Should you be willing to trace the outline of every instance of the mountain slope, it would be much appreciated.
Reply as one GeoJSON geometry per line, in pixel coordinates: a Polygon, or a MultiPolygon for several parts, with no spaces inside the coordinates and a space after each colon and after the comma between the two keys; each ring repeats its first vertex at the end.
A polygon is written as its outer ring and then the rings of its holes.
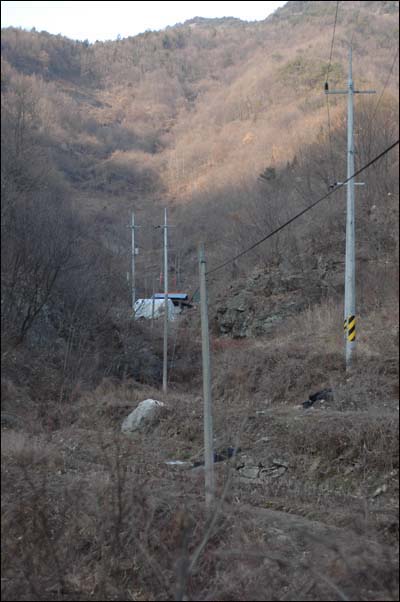
{"type": "MultiPolygon", "coordinates": [[[[398,600],[398,314],[399,244],[398,147],[361,174],[365,186],[356,188],[357,356],[350,372],[343,362],[343,299],[345,236],[345,189],[338,190],[262,244],[254,245],[321,196],[346,175],[346,97],[329,97],[330,130],[324,92],[337,2],[291,2],[261,23],[196,18],[165,30],[107,43],[77,43],[60,36],[9,29],[2,31],[1,295],[2,355],[2,595],[8,600],[151,600],[376,599],[398,600]],[[205,241],[208,269],[225,264],[208,275],[213,411],[216,459],[237,447],[239,455],[215,465],[219,515],[210,516],[204,509],[203,422],[200,318],[197,303],[170,325],[168,343],[168,394],[161,393],[163,358],[163,322],[133,321],[130,303],[130,211],[136,211],[136,295],[146,297],[163,287],[161,219],[166,206],[171,227],[168,231],[170,284],[178,290],[193,293],[198,287],[197,242],[205,241]],[[121,420],[146,397],[166,402],[158,422],[133,439],[120,434],[121,420]],[[225,261],[253,245],[238,261],[225,261]]],[[[398,2],[342,2],[339,7],[329,80],[330,87],[346,87],[348,41],[353,40],[356,87],[377,89],[377,96],[355,98],[355,160],[359,168],[398,138],[398,2]]]]}
{"type": "MultiPolygon", "coordinates": [[[[186,200],[198,189],[209,189],[220,181],[222,186],[228,181],[256,176],[267,165],[284,165],[303,143],[313,141],[312,131],[327,125],[323,86],[326,77],[336,2],[291,2],[261,23],[245,23],[238,20],[195,20],[155,33],[148,32],[126,40],[88,45],[41,33],[7,30],[3,31],[2,58],[19,72],[36,75],[56,84],[57,93],[63,97],[63,110],[58,110],[58,122],[69,122],[68,113],[74,113],[75,127],[70,132],[64,127],[64,138],[79,138],[89,151],[97,147],[118,171],[122,162],[133,169],[143,161],[154,165],[170,197],[186,200]],[[76,122],[77,111],[81,118],[76,122]]],[[[330,78],[331,86],[345,85],[347,74],[347,43],[352,38],[354,50],[354,75],[357,86],[382,89],[396,50],[398,2],[347,2],[340,4],[330,78]]],[[[332,126],[345,107],[343,99],[331,98],[332,126]]],[[[397,90],[399,69],[394,70],[387,90],[397,90]]]]}

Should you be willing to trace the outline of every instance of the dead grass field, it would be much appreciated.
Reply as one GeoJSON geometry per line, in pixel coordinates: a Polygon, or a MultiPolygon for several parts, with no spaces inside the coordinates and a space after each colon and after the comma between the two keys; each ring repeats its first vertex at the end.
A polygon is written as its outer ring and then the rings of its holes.
{"type": "MultiPolygon", "coordinates": [[[[246,344],[214,342],[214,428],[216,449],[232,445],[242,448],[236,458],[215,464],[218,502],[210,516],[204,511],[204,468],[185,469],[165,465],[165,461],[202,459],[202,396],[173,388],[166,397],[154,388],[128,381],[119,384],[107,379],[92,392],[83,394],[57,431],[34,422],[20,429],[2,429],[2,595],[7,600],[398,600],[398,402],[393,393],[397,377],[394,365],[383,360],[360,362],[350,379],[343,373],[339,348],[324,356],[324,327],[328,334],[336,311],[333,306],[321,306],[309,314],[310,323],[321,320],[321,337],[311,352],[297,341],[302,333],[292,324],[278,343],[263,338],[246,344]],[[121,421],[138,402],[149,397],[164,400],[168,407],[154,427],[132,438],[119,434],[121,421]],[[314,387],[329,386],[334,389],[334,399],[305,410],[300,404],[314,387]]],[[[387,349],[388,356],[395,353],[395,336],[387,349]]],[[[360,354],[366,350],[360,341],[360,354]]]]}

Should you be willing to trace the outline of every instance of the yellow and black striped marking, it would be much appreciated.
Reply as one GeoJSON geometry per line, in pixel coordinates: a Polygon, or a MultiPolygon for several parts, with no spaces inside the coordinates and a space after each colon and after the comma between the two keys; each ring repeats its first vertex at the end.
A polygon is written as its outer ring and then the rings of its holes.
{"type": "Polygon", "coordinates": [[[344,327],[348,341],[354,341],[356,337],[356,316],[352,315],[348,317],[348,318],[344,323],[344,327]]]}

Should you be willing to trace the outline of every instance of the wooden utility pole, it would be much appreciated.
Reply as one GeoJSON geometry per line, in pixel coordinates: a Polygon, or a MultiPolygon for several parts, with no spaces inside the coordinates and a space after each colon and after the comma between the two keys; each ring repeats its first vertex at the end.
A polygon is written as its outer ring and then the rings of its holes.
{"type": "Polygon", "coordinates": [[[211,382],[210,359],[209,333],[208,320],[208,304],[206,282],[206,264],[204,246],[202,243],[199,247],[199,267],[200,289],[201,317],[202,351],[203,379],[204,413],[204,449],[205,471],[205,501],[208,508],[213,504],[215,492],[214,475],[213,435],[212,416],[211,382]]]}

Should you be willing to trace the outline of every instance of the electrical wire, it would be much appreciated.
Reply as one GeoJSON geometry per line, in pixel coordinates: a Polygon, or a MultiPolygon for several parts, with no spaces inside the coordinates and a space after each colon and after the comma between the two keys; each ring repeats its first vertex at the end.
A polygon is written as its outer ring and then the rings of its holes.
{"type": "Polygon", "coordinates": [[[334,184],[337,181],[335,167],[334,168],[333,149],[332,141],[331,128],[330,110],[329,101],[329,96],[330,95],[326,94],[326,104],[327,108],[328,124],[328,137],[330,152],[331,171],[334,184]]]}
{"type": "Polygon", "coordinates": [[[394,58],[387,78],[382,91],[379,97],[376,105],[371,118],[370,119],[370,124],[371,124],[377,112],[378,108],[391,77],[395,65],[398,58],[399,53],[399,49],[398,47],[394,58]]]}
{"type": "MultiPolygon", "coordinates": [[[[227,260],[206,272],[206,276],[214,273],[246,254],[282,230],[316,206],[339,189],[345,186],[347,182],[356,177],[375,163],[399,144],[399,139],[398,139],[383,151],[358,170],[351,176],[344,181],[337,185],[327,193],[298,213],[281,225],[249,247],[239,253],[233,257],[227,260]]],[[[193,297],[196,292],[191,296],[193,297]]]]}
{"type": "Polygon", "coordinates": [[[334,22],[332,38],[331,43],[330,55],[329,59],[329,63],[326,78],[327,83],[329,78],[329,73],[331,66],[332,57],[334,44],[335,34],[337,21],[338,11],[339,1],[337,1],[336,6],[335,18],[334,22]]]}
{"type": "MultiPolygon", "coordinates": [[[[345,186],[347,182],[356,177],[375,163],[399,144],[399,139],[398,139],[378,155],[371,160],[343,182],[342,182],[323,196],[288,220],[283,224],[249,247],[227,260],[206,272],[206,276],[207,276],[216,272],[243,256],[282,230],[287,226],[306,213],[339,189],[345,186]]],[[[190,297],[190,303],[194,300],[195,295],[199,290],[198,286],[190,297]]]]}
{"type": "MultiPolygon", "coordinates": [[[[328,121],[328,137],[330,150],[331,170],[334,182],[337,181],[334,164],[333,155],[333,151],[331,129],[330,107],[329,104],[329,96],[330,95],[326,94],[326,101],[328,121]]],[[[325,87],[326,92],[329,88],[329,74],[331,67],[335,35],[337,21],[339,1],[336,1],[336,9],[331,44],[329,62],[326,76],[325,87]]]]}
{"type": "Polygon", "coordinates": [[[399,47],[398,47],[395,55],[390,69],[382,90],[374,109],[372,115],[368,120],[368,133],[367,137],[368,141],[368,147],[366,155],[369,158],[371,154],[372,136],[372,128],[377,111],[386,89],[388,85],[393,72],[394,67],[398,58],[399,52],[399,47]]]}

